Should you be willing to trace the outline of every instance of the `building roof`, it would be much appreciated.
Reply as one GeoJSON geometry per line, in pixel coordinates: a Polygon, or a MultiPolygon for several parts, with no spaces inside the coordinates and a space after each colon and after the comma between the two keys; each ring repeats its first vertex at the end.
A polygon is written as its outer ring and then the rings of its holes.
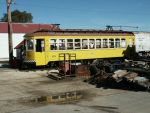
{"type": "MultiPolygon", "coordinates": [[[[40,24],[26,23],[12,23],[12,29],[13,33],[27,33],[38,30],[43,29],[47,29],[51,30],[55,29],[59,29],[59,24],[40,24]]],[[[8,23],[6,22],[0,22],[0,33],[8,33],[8,23]]]]}
{"type": "Polygon", "coordinates": [[[25,34],[27,35],[24,35],[28,37],[29,36],[51,36],[49,35],[53,36],[57,36],[55,35],[60,36],[64,36],[69,35],[74,36],[78,35],[82,36],[83,34],[83,36],[94,35],[109,36],[113,36],[111,35],[115,36],[113,35],[120,36],[131,36],[135,35],[133,33],[128,31],[112,30],[111,31],[107,30],[102,30],[86,29],[60,29],[56,30],[58,29],[54,30],[43,29],[39,30],[25,34]]]}
{"type": "Polygon", "coordinates": [[[20,47],[24,45],[26,41],[24,40],[23,40],[13,49],[17,49],[22,48],[20,47]]]}

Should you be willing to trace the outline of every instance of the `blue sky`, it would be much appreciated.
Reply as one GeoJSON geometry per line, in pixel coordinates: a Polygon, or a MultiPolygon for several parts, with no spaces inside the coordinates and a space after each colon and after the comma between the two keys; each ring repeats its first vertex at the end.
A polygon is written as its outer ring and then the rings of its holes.
{"type": "MultiPolygon", "coordinates": [[[[103,28],[104,29],[106,25],[120,26],[138,26],[139,28],[138,30],[146,31],[150,31],[150,0],[15,0],[15,4],[12,5],[12,10],[17,9],[21,10],[22,11],[26,11],[32,13],[33,17],[33,22],[36,23],[56,23],[61,24],[61,28],[82,28],[99,29],[103,28]]],[[[6,0],[0,0],[0,18],[2,17],[5,12],[6,14],[6,0]]],[[[125,28],[123,29],[136,30],[138,29],[125,28]]]]}

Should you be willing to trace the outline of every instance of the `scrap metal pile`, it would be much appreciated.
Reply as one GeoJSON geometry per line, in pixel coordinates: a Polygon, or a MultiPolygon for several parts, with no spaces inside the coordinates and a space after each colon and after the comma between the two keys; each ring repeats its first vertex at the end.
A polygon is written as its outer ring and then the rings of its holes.
{"type": "Polygon", "coordinates": [[[131,90],[150,90],[150,66],[149,62],[137,61],[126,61],[122,63],[121,61],[109,61],[95,60],[90,66],[91,78],[87,81],[92,84],[96,84],[97,87],[111,88],[115,88],[131,90]]]}

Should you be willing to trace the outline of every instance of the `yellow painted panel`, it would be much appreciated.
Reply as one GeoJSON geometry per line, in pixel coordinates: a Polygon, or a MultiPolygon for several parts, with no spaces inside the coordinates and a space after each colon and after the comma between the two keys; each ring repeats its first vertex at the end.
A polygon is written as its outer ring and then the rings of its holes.
{"type": "Polygon", "coordinates": [[[25,60],[34,60],[35,58],[35,52],[33,51],[27,51],[26,53],[25,60]]]}
{"type": "Polygon", "coordinates": [[[49,63],[47,62],[55,61],[59,61],[59,54],[62,53],[75,53],[76,55],[77,60],[85,59],[89,59],[104,58],[109,58],[122,57],[124,56],[123,52],[127,49],[125,48],[103,48],[95,50],[96,49],[86,50],[55,50],[50,50],[49,40],[51,39],[64,38],[68,39],[71,38],[84,38],[82,39],[90,38],[88,39],[95,38],[125,38],[126,40],[126,44],[128,47],[129,43],[129,39],[133,39],[134,42],[134,36],[35,36],[30,38],[38,39],[40,38],[45,39],[45,52],[27,52],[26,60],[27,59],[31,59],[36,61],[36,65],[38,66],[42,65],[46,65],[49,63]]]}
{"type": "Polygon", "coordinates": [[[64,52],[60,51],[55,51],[49,52],[49,61],[58,61],[60,59],[59,56],[60,53],[71,53],[69,54],[74,53],[76,54],[76,59],[79,60],[84,59],[88,59],[103,58],[110,58],[119,57],[123,57],[124,55],[123,53],[125,49],[108,49],[107,47],[107,49],[91,50],[76,50],[62,51],[64,52]]]}
{"type": "Polygon", "coordinates": [[[45,65],[46,65],[45,58],[45,52],[37,52],[36,51],[35,56],[36,65],[42,65],[40,66],[45,65]]]}

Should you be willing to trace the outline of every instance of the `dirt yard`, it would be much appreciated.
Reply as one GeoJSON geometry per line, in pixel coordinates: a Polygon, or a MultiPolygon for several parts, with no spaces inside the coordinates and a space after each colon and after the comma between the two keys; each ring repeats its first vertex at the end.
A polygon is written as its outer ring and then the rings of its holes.
{"type": "Polygon", "coordinates": [[[0,68],[0,113],[64,113],[68,112],[69,113],[150,113],[150,94],[147,92],[137,92],[124,90],[114,89],[109,89],[97,88],[93,85],[91,85],[85,82],[83,82],[83,79],[77,78],[68,78],[65,80],[56,81],[51,79],[47,77],[47,72],[46,70],[42,71],[41,70],[31,71],[20,71],[16,69],[2,68],[0,68]],[[69,92],[80,92],[81,96],[82,97],[78,99],[74,99],[73,97],[70,98],[66,101],[60,102],[50,103],[42,99],[41,97],[49,97],[50,99],[51,95],[54,95],[67,94],[69,92]]]}

